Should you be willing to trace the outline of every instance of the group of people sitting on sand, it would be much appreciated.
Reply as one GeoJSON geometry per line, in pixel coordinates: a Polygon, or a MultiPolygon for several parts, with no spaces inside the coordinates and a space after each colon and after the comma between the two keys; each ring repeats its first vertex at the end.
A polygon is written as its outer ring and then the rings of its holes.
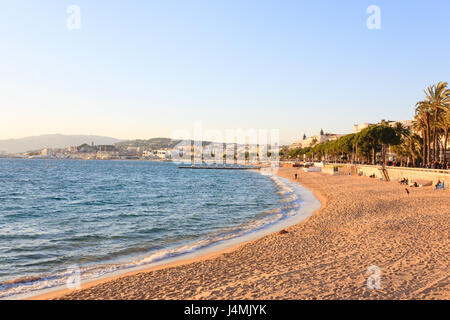
{"type": "Polygon", "coordinates": [[[409,179],[407,178],[402,178],[399,182],[400,184],[407,185],[411,187],[419,187],[419,184],[416,182],[412,182],[414,183],[409,184],[409,179]]]}
{"type": "MultiPolygon", "coordinates": [[[[409,184],[409,179],[405,178],[402,178],[399,182],[400,184],[407,185],[411,187],[419,187],[418,183],[416,182],[411,183],[413,184],[409,184]]],[[[445,189],[444,184],[444,182],[441,182],[439,179],[435,185],[434,184],[435,190],[443,189],[441,190],[444,190],[445,189]]]]}

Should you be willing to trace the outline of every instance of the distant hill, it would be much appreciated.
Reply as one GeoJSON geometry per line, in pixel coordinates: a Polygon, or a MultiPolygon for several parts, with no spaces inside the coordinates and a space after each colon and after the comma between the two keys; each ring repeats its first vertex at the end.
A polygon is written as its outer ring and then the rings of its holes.
{"type": "MultiPolygon", "coordinates": [[[[133,140],[123,141],[116,143],[116,147],[122,148],[131,147],[141,147],[148,150],[155,150],[162,149],[173,148],[183,140],[174,140],[167,138],[153,138],[146,140],[133,140]]],[[[204,146],[209,144],[212,142],[207,141],[202,141],[204,146]]]]}
{"type": "Polygon", "coordinates": [[[48,135],[35,136],[17,139],[0,140],[0,153],[4,152],[9,153],[19,153],[47,148],[63,148],[71,146],[77,146],[85,143],[90,144],[93,142],[96,145],[114,144],[122,140],[119,139],[108,137],[89,135],[73,135],[52,134],[48,135]]]}
{"type": "Polygon", "coordinates": [[[152,149],[152,150],[168,148],[172,148],[177,145],[180,141],[181,140],[174,140],[167,138],[151,138],[153,139],[143,140],[139,139],[137,140],[133,140],[123,141],[116,143],[116,147],[142,147],[146,149],[152,149]]]}

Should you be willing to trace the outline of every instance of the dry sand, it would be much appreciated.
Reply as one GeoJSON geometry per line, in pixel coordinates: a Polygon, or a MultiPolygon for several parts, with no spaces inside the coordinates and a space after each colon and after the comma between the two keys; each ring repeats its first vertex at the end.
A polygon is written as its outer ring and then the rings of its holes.
{"type": "Polygon", "coordinates": [[[331,176],[320,173],[305,173],[294,168],[281,168],[278,175],[292,179],[295,172],[299,173],[298,182],[314,191],[323,204],[322,208],[306,221],[287,229],[288,233],[283,234],[277,233],[238,246],[227,251],[185,262],[118,277],[91,284],[77,291],[63,292],[45,296],[44,298],[83,299],[446,299],[450,298],[450,288],[448,271],[450,191],[433,191],[432,187],[422,188],[409,188],[410,196],[406,194],[405,187],[395,183],[388,183],[366,177],[344,176],[331,176]],[[380,267],[380,289],[369,290],[367,286],[368,267],[373,265],[380,267]]]}

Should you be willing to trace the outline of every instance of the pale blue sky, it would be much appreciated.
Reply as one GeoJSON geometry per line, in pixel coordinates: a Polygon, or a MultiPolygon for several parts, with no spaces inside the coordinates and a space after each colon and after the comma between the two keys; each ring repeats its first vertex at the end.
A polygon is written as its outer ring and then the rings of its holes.
{"type": "Polygon", "coordinates": [[[423,90],[428,84],[450,80],[450,21],[450,1],[351,0],[337,1],[191,0],[178,1],[48,0],[1,0],[0,8],[0,139],[51,133],[108,135],[119,138],[146,138],[171,135],[173,129],[192,128],[195,120],[202,120],[205,128],[279,128],[282,142],[290,142],[304,134],[317,134],[319,130],[342,133],[351,132],[353,123],[374,122],[382,119],[399,120],[413,118],[413,105],[423,97],[423,90]],[[81,29],[71,31],[66,27],[67,7],[73,3],[81,8],[81,29]],[[373,3],[381,8],[381,30],[368,30],[366,8],[373,3]]]}

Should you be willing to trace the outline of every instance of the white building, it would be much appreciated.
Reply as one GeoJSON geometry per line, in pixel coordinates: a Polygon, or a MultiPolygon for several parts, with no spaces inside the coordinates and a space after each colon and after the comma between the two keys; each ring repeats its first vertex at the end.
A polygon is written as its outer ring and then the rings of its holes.
{"type": "MultiPolygon", "coordinates": [[[[405,127],[408,129],[412,128],[413,120],[400,120],[398,121],[385,121],[391,126],[395,126],[395,124],[399,122],[400,123],[405,127]]],[[[355,133],[357,133],[370,126],[376,124],[368,123],[364,123],[362,124],[355,124],[353,127],[354,134],[355,133]]]]}
{"type": "Polygon", "coordinates": [[[50,149],[42,149],[40,155],[43,156],[51,156],[53,155],[53,151],[50,149]]]}
{"type": "Polygon", "coordinates": [[[170,151],[168,150],[156,150],[154,154],[157,157],[161,159],[170,159],[171,157],[170,151]]]}
{"type": "Polygon", "coordinates": [[[297,142],[292,143],[289,147],[289,149],[293,149],[300,148],[310,147],[315,145],[321,143],[338,139],[338,138],[343,136],[343,134],[337,134],[325,133],[321,132],[323,133],[315,136],[307,137],[297,142]]]}
{"type": "Polygon", "coordinates": [[[142,152],[142,156],[147,158],[156,159],[170,159],[171,157],[171,152],[168,150],[146,150],[142,152]]]}
{"type": "Polygon", "coordinates": [[[362,124],[357,124],[353,125],[353,132],[356,133],[357,133],[370,126],[374,124],[368,123],[364,123],[362,124]]]}

